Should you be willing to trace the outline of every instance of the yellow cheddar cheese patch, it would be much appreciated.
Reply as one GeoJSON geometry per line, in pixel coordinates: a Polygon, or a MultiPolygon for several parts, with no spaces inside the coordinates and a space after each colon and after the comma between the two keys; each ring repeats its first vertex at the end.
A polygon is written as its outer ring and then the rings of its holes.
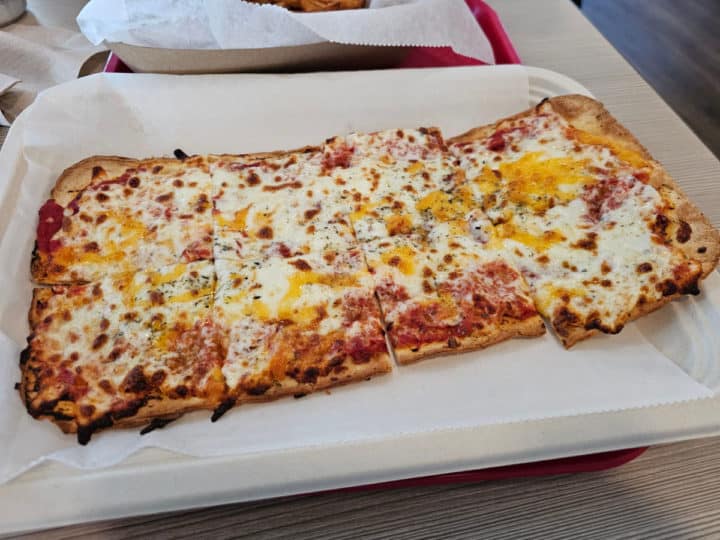
{"type": "Polygon", "coordinates": [[[168,271],[164,273],[160,272],[153,272],[149,273],[149,277],[150,283],[154,286],[172,282],[178,279],[186,272],[187,266],[186,264],[179,264],[174,266],[168,271]]]}
{"type": "Polygon", "coordinates": [[[405,275],[412,275],[415,270],[415,259],[416,253],[410,246],[402,245],[381,254],[381,259],[385,264],[396,267],[405,275]]]}
{"type": "Polygon", "coordinates": [[[249,211],[250,205],[249,205],[235,212],[232,219],[228,219],[221,215],[217,216],[217,223],[222,227],[228,228],[234,230],[242,231],[245,230],[247,217],[249,211]]]}
{"type": "Polygon", "coordinates": [[[464,219],[468,212],[472,210],[473,206],[472,192],[465,186],[459,186],[451,195],[443,191],[434,191],[428,194],[416,203],[416,209],[422,212],[427,210],[439,221],[447,222],[460,219],[464,219]]]}
{"type": "Polygon", "coordinates": [[[405,171],[410,174],[415,174],[422,171],[424,167],[423,163],[419,161],[412,163],[405,169],[405,171]]]}
{"type": "Polygon", "coordinates": [[[301,298],[303,286],[314,284],[318,284],[327,281],[327,277],[322,274],[312,271],[300,271],[290,276],[288,280],[288,287],[287,291],[279,303],[278,308],[278,318],[291,320],[298,323],[308,323],[314,320],[317,316],[317,311],[315,305],[306,305],[295,307],[296,301],[301,298]]]}
{"type": "Polygon", "coordinates": [[[537,213],[542,213],[554,205],[567,203],[577,197],[578,190],[593,180],[591,176],[585,174],[586,160],[577,160],[569,157],[555,158],[545,158],[541,152],[530,152],[513,162],[501,163],[498,168],[499,177],[486,166],[475,182],[482,193],[489,194],[504,188],[506,197],[512,202],[526,207],[537,213]]]}
{"type": "Polygon", "coordinates": [[[498,250],[502,244],[502,240],[509,239],[516,241],[525,245],[536,251],[541,252],[545,251],[555,244],[566,239],[558,230],[545,231],[542,235],[535,235],[525,230],[521,229],[511,222],[499,224],[495,228],[493,238],[491,242],[491,247],[498,250]]]}
{"type": "Polygon", "coordinates": [[[605,136],[592,134],[575,128],[572,132],[577,140],[584,144],[602,146],[607,148],[619,159],[636,168],[640,168],[647,167],[649,164],[638,152],[623,146],[612,138],[605,136]]]}
{"type": "Polygon", "coordinates": [[[410,215],[406,214],[392,214],[385,217],[385,223],[386,229],[389,235],[392,236],[399,234],[408,234],[412,232],[413,224],[410,215]]]}

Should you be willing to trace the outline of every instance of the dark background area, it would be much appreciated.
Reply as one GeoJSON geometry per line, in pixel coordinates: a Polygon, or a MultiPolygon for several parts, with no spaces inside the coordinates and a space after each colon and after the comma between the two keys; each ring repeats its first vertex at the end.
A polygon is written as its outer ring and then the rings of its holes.
{"type": "Polygon", "coordinates": [[[583,0],[579,2],[583,13],[695,132],[716,156],[720,157],[720,0],[583,0]]]}

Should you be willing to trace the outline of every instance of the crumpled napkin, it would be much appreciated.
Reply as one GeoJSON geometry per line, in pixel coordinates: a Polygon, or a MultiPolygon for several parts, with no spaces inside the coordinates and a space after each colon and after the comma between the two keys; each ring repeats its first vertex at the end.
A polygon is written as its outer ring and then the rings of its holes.
{"type": "Polygon", "coordinates": [[[91,0],[79,14],[77,21],[84,34],[92,43],[119,42],[139,46],[176,49],[234,49],[284,47],[326,42],[349,44],[395,46],[451,46],[457,53],[489,63],[495,63],[491,45],[464,0],[369,0],[367,9],[309,13],[295,13],[274,5],[258,5],[239,0],[91,0]]]}
{"type": "MultiPolygon", "coordinates": [[[[8,91],[19,82],[19,79],[0,73],[0,104],[2,101],[2,95],[8,91]]],[[[11,124],[3,114],[0,107],[0,126],[8,126],[11,124]]]]}
{"type": "Polygon", "coordinates": [[[90,57],[105,49],[105,47],[92,45],[81,33],[63,28],[37,25],[33,16],[29,14],[13,24],[0,28],[0,125],[8,126],[20,112],[33,102],[38,92],[57,84],[77,78],[82,67],[90,57]]]}

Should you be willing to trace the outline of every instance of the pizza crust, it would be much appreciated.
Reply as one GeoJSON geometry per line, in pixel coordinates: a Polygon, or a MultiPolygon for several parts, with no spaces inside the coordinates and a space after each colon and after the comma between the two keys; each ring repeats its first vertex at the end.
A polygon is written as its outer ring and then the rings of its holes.
{"type": "MultiPolygon", "coordinates": [[[[189,398],[181,400],[152,398],[132,416],[114,420],[109,425],[81,426],[73,419],[61,419],[48,415],[32,415],[37,418],[51,421],[67,434],[79,434],[78,440],[83,444],[87,443],[91,435],[99,431],[110,428],[126,429],[149,426],[160,420],[172,421],[188,413],[200,410],[212,410],[217,411],[224,401],[210,400],[202,398],[189,398]]],[[[354,369],[335,378],[324,377],[314,384],[307,383],[284,386],[276,386],[277,390],[272,389],[261,396],[245,395],[232,399],[232,408],[248,403],[266,402],[293,395],[297,397],[329,388],[369,379],[392,371],[392,364],[388,354],[364,364],[356,365],[354,369]]],[[[21,396],[27,405],[26,385],[21,382],[21,396]]],[[[33,413],[28,407],[28,412],[33,413]]]]}
{"type": "Polygon", "coordinates": [[[293,379],[288,379],[286,384],[278,384],[263,394],[258,396],[245,393],[233,396],[236,405],[272,401],[279,398],[290,396],[295,396],[299,397],[332,387],[344,385],[365,380],[391,372],[393,367],[388,353],[376,357],[364,364],[353,364],[353,368],[344,373],[334,376],[321,377],[314,383],[299,383],[293,379]]]}
{"type": "Polygon", "coordinates": [[[415,352],[409,348],[394,348],[397,362],[401,365],[408,365],[427,358],[450,354],[460,354],[485,348],[509,339],[525,337],[537,337],[542,335],[546,332],[546,328],[541,317],[537,315],[522,321],[514,321],[502,323],[496,332],[488,334],[481,334],[458,339],[457,347],[450,347],[447,342],[433,343],[424,346],[415,352]]]}
{"type": "Polygon", "coordinates": [[[137,166],[139,160],[117,156],[93,156],[76,163],[65,169],[58,178],[54,187],[51,192],[51,197],[61,206],[65,207],[83,190],[93,184],[122,175],[127,169],[137,166]]]}
{"type": "MultiPolygon", "coordinates": [[[[643,316],[655,311],[672,301],[684,296],[681,292],[673,295],[663,297],[653,302],[649,302],[641,305],[636,305],[632,310],[623,326],[643,316]]],[[[570,329],[566,336],[561,336],[557,334],[561,342],[566,349],[569,349],[579,342],[589,338],[597,334],[598,330],[594,329],[590,330],[580,327],[570,329]]]]}
{"type": "Polygon", "coordinates": [[[80,161],[65,169],[61,174],[51,192],[51,197],[59,205],[65,207],[76,198],[79,192],[93,185],[119,177],[126,173],[130,173],[140,167],[151,168],[159,165],[163,166],[163,174],[179,172],[185,169],[189,162],[193,164],[202,164],[205,158],[198,156],[189,156],[186,160],[181,159],[162,157],[139,160],[120,156],[93,156],[80,161]]]}

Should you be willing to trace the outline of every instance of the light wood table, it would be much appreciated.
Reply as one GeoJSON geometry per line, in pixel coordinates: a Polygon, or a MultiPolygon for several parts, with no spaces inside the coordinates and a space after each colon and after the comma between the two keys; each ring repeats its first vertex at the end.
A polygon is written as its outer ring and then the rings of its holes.
{"type": "MultiPolygon", "coordinates": [[[[419,538],[720,538],[720,437],[655,447],[630,464],[607,472],[461,485],[350,493],[335,493],[272,500],[68,527],[26,536],[36,538],[77,538],[180,537],[214,538],[252,536],[266,538],[419,538]]],[[[720,164],[698,139],[568,0],[489,0],[500,15],[525,64],[549,68],[571,76],[589,88],[630,129],[667,168],[716,225],[720,225],[720,164]]]]}

